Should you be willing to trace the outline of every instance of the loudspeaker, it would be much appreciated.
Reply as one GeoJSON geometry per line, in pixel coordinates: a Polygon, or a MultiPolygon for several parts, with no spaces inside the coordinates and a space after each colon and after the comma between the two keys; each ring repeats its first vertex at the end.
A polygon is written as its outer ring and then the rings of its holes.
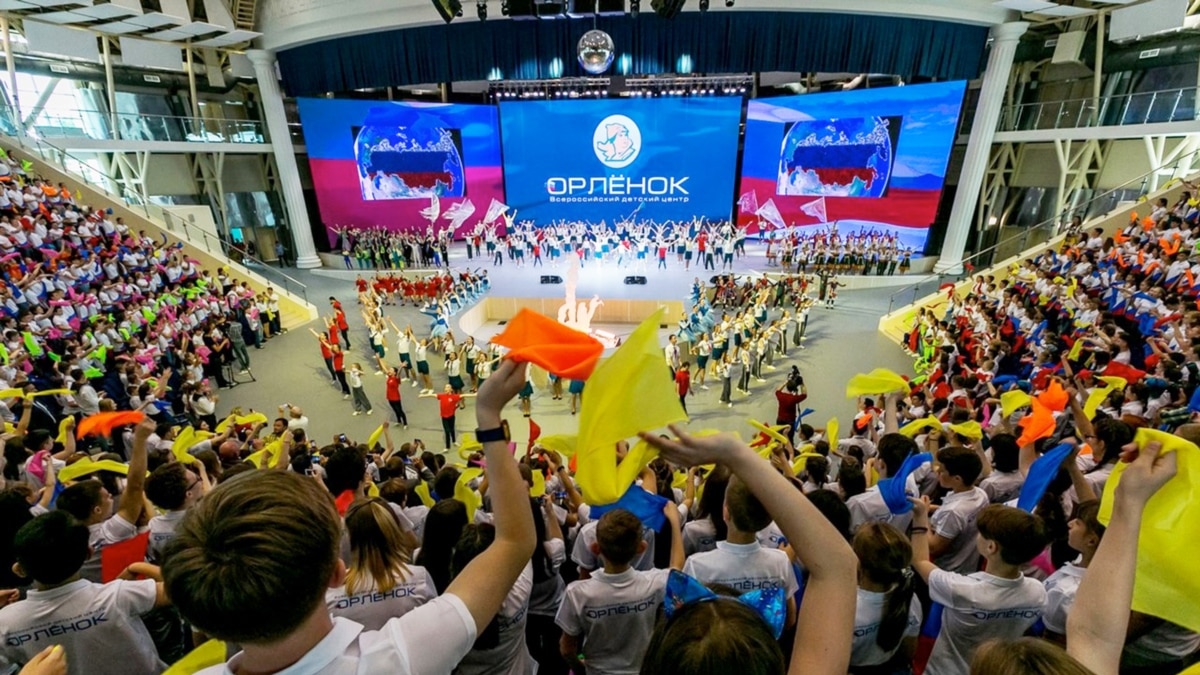
{"type": "Polygon", "coordinates": [[[667,19],[672,19],[676,17],[683,8],[686,0],[652,0],[651,5],[654,11],[661,17],[667,19]]]}
{"type": "Polygon", "coordinates": [[[628,276],[624,278],[624,285],[647,285],[647,278],[644,276],[628,276]]]}
{"type": "Polygon", "coordinates": [[[433,4],[438,12],[446,23],[450,23],[454,18],[462,15],[462,3],[458,0],[433,0],[433,4]]]}
{"type": "Polygon", "coordinates": [[[557,284],[562,283],[563,281],[562,277],[558,276],[550,275],[544,275],[540,277],[540,283],[544,285],[557,284]]]}

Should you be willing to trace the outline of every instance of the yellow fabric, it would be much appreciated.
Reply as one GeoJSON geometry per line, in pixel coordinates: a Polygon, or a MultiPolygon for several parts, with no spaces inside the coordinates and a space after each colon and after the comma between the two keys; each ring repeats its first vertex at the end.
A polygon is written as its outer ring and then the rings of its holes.
{"type": "Polygon", "coordinates": [[[950,430],[970,440],[980,440],[983,436],[983,431],[979,423],[973,420],[959,424],[951,424],[949,427],[950,430]]]}
{"type": "MultiPolygon", "coordinates": [[[[1184,439],[1165,432],[1143,428],[1137,431],[1134,441],[1141,449],[1154,440],[1162,443],[1162,452],[1176,452],[1178,456],[1178,473],[1147,502],[1142,518],[1132,608],[1136,611],[1159,617],[1193,631],[1200,631],[1200,578],[1191,572],[1191,563],[1196,559],[1195,542],[1200,540],[1200,448],[1184,439]]],[[[1098,517],[1099,522],[1107,526],[1111,520],[1115,491],[1128,464],[1119,462],[1106,483],[1098,517]]]]}
{"type": "Polygon", "coordinates": [[[173,664],[163,672],[163,675],[192,675],[207,668],[224,664],[226,660],[226,643],[216,640],[209,640],[194,649],[178,661],[173,664]]]}
{"type": "Polygon", "coordinates": [[[58,434],[55,439],[56,442],[60,444],[65,444],[69,435],[68,424],[74,419],[69,417],[65,417],[60,423],[58,427],[58,434]]]}
{"type": "Polygon", "coordinates": [[[829,420],[826,425],[826,437],[831,449],[835,449],[838,442],[839,423],[836,417],[829,420]]]}
{"type": "Polygon", "coordinates": [[[482,500],[479,494],[469,486],[469,483],[483,474],[483,469],[479,468],[470,468],[461,472],[455,486],[454,494],[454,498],[462,502],[466,505],[467,509],[468,518],[473,519],[476,510],[480,508],[482,500]]]}
{"type": "Polygon", "coordinates": [[[545,478],[543,474],[540,470],[535,470],[531,472],[532,478],[532,485],[530,489],[530,496],[533,498],[540,498],[546,494],[546,489],[545,478]]]}
{"type": "Polygon", "coordinates": [[[1081,338],[1075,341],[1068,354],[1068,360],[1073,361],[1077,361],[1082,353],[1086,342],[1081,338]]]}
{"type": "Polygon", "coordinates": [[[748,419],[750,425],[761,432],[766,434],[767,436],[781,444],[787,444],[787,437],[780,433],[781,429],[786,429],[787,425],[768,426],[754,419],[748,419]]]}
{"type": "Polygon", "coordinates": [[[182,463],[190,463],[196,461],[194,457],[188,453],[188,449],[194,445],[197,441],[195,428],[189,426],[179,432],[172,444],[172,452],[178,461],[182,463]]]}
{"type": "Polygon", "coordinates": [[[1018,410],[1031,404],[1031,396],[1027,393],[1018,389],[1014,389],[1001,394],[1000,399],[1002,417],[1006,418],[1011,417],[1018,410]]]}
{"type": "Polygon", "coordinates": [[[930,416],[910,422],[899,429],[899,433],[910,438],[914,438],[926,429],[940,429],[942,425],[941,421],[934,416],[930,416]]]}
{"type": "Polygon", "coordinates": [[[56,479],[60,482],[64,483],[89,474],[101,471],[108,471],[124,475],[128,475],[128,465],[112,460],[93,461],[85,458],[66,466],[56,474],[56,479]]]}
{"type": "Polygon", "coordinates": [[[367,484],[366,491],[366,496],[372,498],[379,497],[379,489],[377,485],[372,482],[367,484]]]}
{"type": "Polygon", "coordinates": [[[252,462],[257,468],[268,468],[274,465],[282,451],[282,441],[277,440],[265,445],[263,449],[252,454],[247,457],[247,461],[252,462]]]}
{"type": "Polygon", "coordinates": [[[1113,391],[1123,390],[1127,385],[1127,381],[1123,378],[1112,376],[1101,376],[1098,379],[1104,382],[1105,386],[1094,389],[1089,395],[1084,405],[1083,409],[1086,417],[1090,419],[1094,417],[1098,409],[1113,391]]]}
{"type": "MultiPolygon", "coordinates": [[[[30,397],[35,397],[57,395],[69,395],[73,393],[70,389],[62,388],[49,390],[40,391],[27,395],[30,397]]],[[[0,390],[0,399],[14,397],[25,397],[26,395],[23,389],[15,388],[0,390]]]]}
{"type": "Polygon", "coordinates": [[[368,438],[367,443],[368,449],[374,448],[383,435],[385,427],[382,423],[374,430],[368,438]]]}
{"type": "Polygon", "coordinates": [[[554,435],[541,435],[535,443],[535,447],[540,447],[544,449],[557,452],[562,456],[568,458],[575,455],[577,444],[577,435],[558,434],[554,435]]]}
{"type": "Polygon", "coordinates": [[[812,457],[818,457],[823,456],[818,453],[802,453],[796,457],[792,465],[793,472],[798,475],[800,473],[805,470],[808,459],[812,457]]]}
{"type": "Polygon", "coordinates": [[[672,487],[678,489],[683,489],[686,487],[688,474],[683,471],[676,471],[673,476],[672,487]]]}
{"type": "MultiPolygon", "coordinates": [[[[232,418],[232,423],[239,426],[244,425],[251,425],[260,423],[265,424],[268,420],[265,414],[256,412],[248,415],[237,416],[232,418]]],[[[216,432],[220,433],[225,431],[231,423],[231,419],[227,418],[217,424],[216,432]]]]}
{"type": "Polygon", "coordinates": [[[663,321],[665,309],[660,309],[635,329],[626,342],[609,358],[599,364],[587,382],[587,395],[583,397],[578,433],[576,479],[587,502],[593,506],[615,503],[633,482],[645,464],[658,455],[648,444],[645,451],[632,451],[617,465],[616,443],[635,435],[638,431],[655,429],[687,419],[664,362],[658,342],[658,327],[663,321]]]}
{"type": "Polygon", "coordinates": [[[854,375],[848,382],[846,388],[846,394],[848,398],[855,398],[861,396],[871,396],[909,390],[909,383],[902,377],[893,371],[883,368],[877,368],[868,373],[854,375]]]}
{"type": "Polygon", "coordinates": [[[418,495],[423,505],[431,509],[436,503],[430,492],[428,484],[421,480],[414,488],[414,492],[418,495]]]}

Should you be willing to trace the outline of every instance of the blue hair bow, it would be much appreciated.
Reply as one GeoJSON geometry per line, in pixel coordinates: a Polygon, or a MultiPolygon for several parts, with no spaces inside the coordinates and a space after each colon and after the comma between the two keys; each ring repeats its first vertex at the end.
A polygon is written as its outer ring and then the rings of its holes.
{"type": "MultiPolygon", "coordinates": [[[[667,582],[663,605],[666,618],[671,619],[678,610],[689,604],[716,600],[720,597],[695,579],[676,570],[671,570],[667,582]]],[[[786,613],[786,593],[782,587],[756,589],[738,596],[736,600],[752,609],[768,624],[775,639],[779,639],[783,630],[786,613]]]]}

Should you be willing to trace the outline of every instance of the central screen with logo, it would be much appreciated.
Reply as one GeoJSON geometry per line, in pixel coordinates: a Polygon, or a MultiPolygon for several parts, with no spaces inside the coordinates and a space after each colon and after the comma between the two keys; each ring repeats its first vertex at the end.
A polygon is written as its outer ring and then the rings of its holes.
{"type": "Polygon", "coordinates": [[[599,100],[502,101],[500,108],[504,177],[508,205],[517,211],[517,221],[531,220],[540,225],[562,220],[612,224],[620,220],[687,221],[699,216],[711,220],[728,220],[731,215],[742,101],[738,97],[599,100]]]}

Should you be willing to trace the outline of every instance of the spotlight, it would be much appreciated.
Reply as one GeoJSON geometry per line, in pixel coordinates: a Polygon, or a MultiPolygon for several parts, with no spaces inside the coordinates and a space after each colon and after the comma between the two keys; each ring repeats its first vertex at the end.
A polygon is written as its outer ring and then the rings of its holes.
{"type": "MultiPolygon", "coordinates": [[[[639,16],[640,8],[640,0],[630,0],[630,14],[632,18],[636,18],[639,16]]],[[[729,2],[729,0],[726,1],[729,2]]]]}
{"type": "Polygon", "coordinates": [[[708,12],[710,5],[710,0],[699,0],[698,6],[700,12],[708,12]]]}
{"type": "Polygon", "coordinates": [[[435,8],[446,23],[450,23],[456,16],[462,16],[462,6],[460,0],[433,0],[433,4],[435,8]]]}
{"type": "Polygon", "coordinates": [[[485,21],[488,17],[488,10],[486,0],[477,0],[477,15],[480,21],[485,21]]]}
{"type": "Polygon", "coordinates": [[[502,0],[501,5],[501,9],[502,15],[507,16],[510,14],[509,0],[502,0]]]}
{"type": "Polygon", "coordinates": [[[728,8],[732,8],[735,4],[735,0],[725,0],[725,6],[728,8]]]}

